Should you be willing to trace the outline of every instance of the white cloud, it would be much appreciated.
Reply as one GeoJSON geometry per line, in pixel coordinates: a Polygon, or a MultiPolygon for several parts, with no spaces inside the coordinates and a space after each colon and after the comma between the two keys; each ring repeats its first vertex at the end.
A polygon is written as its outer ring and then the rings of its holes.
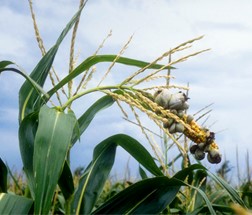
{"type": "Polygon", "coordinates": [[[4,121],[10,124],[16,124],[18,120],[17,121],[18,117],[18,110],[17,108],[13,108],[10,107],[6,108],[1,108],[0,113],[0,122],[4,122],[4,121]]]}

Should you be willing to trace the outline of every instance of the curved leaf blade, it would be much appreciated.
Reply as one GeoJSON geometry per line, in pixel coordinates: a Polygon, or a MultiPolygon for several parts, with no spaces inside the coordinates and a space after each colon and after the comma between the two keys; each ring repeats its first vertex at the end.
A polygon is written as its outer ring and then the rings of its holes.
{"type": "MultiPolygon", "coordinates": [[[[234,213],[233,209],[229,206],[224,205],[220,205],[212,204],[212,208],[213,206],[214,211],[218,211],[222,214],[226,214],[224,213],[230,214],[234,214],[234,213]]],[[[192,215],[205,214],[209,213],[209,208],[207,206],[203,206],[203,207],[198,208],[193,211],[194,212],[188,213],[188,215],[192,215]]]]}
{"type": "MultiPolygon", "coordinates": [[[[73,17],[62,32],[58,39],[56,43],[42,58],[34,69],[30,75],[30,76],[38,85],[43,86],[50,70],[56,54],[59,47],[62,41],[77,20],[85,4],[84,4],[73,17]]],[[[24,118],[25,116],[37,109],[41,106],[41,94],[34,90],[34,89],[30,83],[31,82],[25,81],[21,88],[19,92],[19,117],[20,123],[24,118]]]]}
{"type": "Polygon", "coordinates": [[[153,178],[145,179],[132,185],[113,197],[109,200],[103,205],[99,208],[92,213],[94,214],[157,214],[161,212],[172,202],[176,195],[179,191],[181,186],[188,186],[182,181],[190,174],[196,169],[201,168],[205,168],[200,165],[193,165],[190,167],[184,169],[180,171],[172,178],[168,178],[164,176],[160,176],[153,178]]]}
{"type": "MultiPolygon", "coordinates": [[[[157,181],[157,188],[151,192],[147,196],[143,197],[142,198],[137,204],[133,206],[131,210],[127,211],[127,213],[134,214],[157,214],[163,211],[174,199],[179,191],[182,184],[180,184],[174,179],[167,179],[169,180],[168,182],[166,177],[166,181],[165,185],[162,185],[158,184],[163,182],[161,181],[157,181]]],[[[143,188],[146,189],[146,188],[147,187],[143,188]]],[[[143,191],[138,191],[141,192],[143,191]]]]}
{"type": "Polygon", "coordinates": [[[54,109],[51,109],[44,105],[39,112],[39,122],[37,132],[35,137],[34,146],[34,155],[33,162],[35,182],[35,214],[48,214],[50,210],[51,203],[54,193],[56,187],[63,168],[64,162],[66,158],[67,152],[69,149],[74,128],[77,121],[73,113],[65,114],[64,112],[60,112],[54,109]]]}
{"type": "Polygon", "coordinates": [[[72,175],[71,170],[67,161],[65,161],[62,172],[59,179],[58,184],[62,192],[65,199],[66,200],[67,200],[71,197],[74,192],[74,186],[73,179],[72,175]]]}
{"type": "MultiPolygon", "coordinates": [[[[207,172],[204,170],[199,170],[195,173],[194,177],[194,181],[193,185],[196,187],[197,187],[203,191],[204,192],[206,191],[207,183],[207,172]]],[[[191,192],[191,197],[194,198],[195,198],[195,202],[194,207],[197,208],[202,206],[203,202],[202,198],[201,197],[197,191],[195,189],[194,192],[191,192]]]]}
{"type": "Polygon", "coordinates": [[[174,178],[178,179],[183,181],[187,176],[195,170],[196,170],[200,169],[205,170],[206,168],[200,164],[194,164],[192,165],[191,165],[188,167],[176,173],[173,177],[174,178]]]}
{"type": "Polygon", "coordinates": [[[201,189],[191,185],[183,182],[187,176],[191,175],[191,173],[195,170],[205,170],[207,169],[203,166],[199,164],[194,164],[192,165],[191,165],[187,168],[184,169],[176,173],[173,177],[181,181],[185,186],[189,186],[196,190],[201,196],[204,200],[206,203],[208,208],[211,213],[212,214],[216,214],[213,208],[212,207],[212,203],[211,203],[206,195],[201,189]]]}
{"type": "Polygon", "coordinates": [[[80,179],[78,188],[74,195],[74,200],[72,204],[71,211],[72,214],[89,214],[92,210],[95,203],[101,192],[105,182],[106,181],[114,163],[115,153],[116,147],[107,147],[97,158],[93,160],[89,167],[80,179]]]}
{"type": "Polygon", "coordinates": [[[146,173],[143,168],[139,165],[139,173],[142,179],[147,179],[148,177],[146,173]]]}
{"type": "Polygon", "coordinates": [[[92,213],[94,214],[156,214],[162,212],[172,201],[174,199],[182,184],[181,182],[176,179],[170,179],[164,176],[159,177],[151,178],[143,180],[134,184],[122,191],[118,194],[109,200],[103,205],[99,208],[92,213]]]}
{"type": "MultiPolygon", "coordinates": [[[[60,82],[47,93],[50,97],[58,90],[66,84],[71,80],[73,79],[89,68],[98,63],[105,62],[112,62],[119,56],[115,55],[94,55],[96,56],[91,56],[89,57],[85,60],[60,82]]],[[[142,68],[150,64],[150,63],[133,59],[124,57],[121,57],[116,60],[116,63],[132,66],[134,66],[142,68]]],[[[163,67],[165,68],[163,69],[167,69],[168,67],[164,67],[164,65],[157,64],[153,64],[148,67],[150,69],[159,69],[163,67]]],[[[174,69],[174,67],[170,67],[170,68],[174,69]]]]}
{"type": "Polygon", "coordinates": [[[194,186],[190,185],[186,183],[183,184],[186,186],[188,186],[192,188],[198,192],[198,194],[200,194],[202,198],[203,198],[210,213],[210,214],[215,215],[216,215],[216,213],[213,207],[212,208],[212,204],[206,195],[201,189],[194,186]]]}
{"type": "MultiPolygon", "coordinates": [[[[30,114],[24,118],[19,128],[19,144],[21,156],[23,163],[23,168],[26,175],[28,184],[33,198],[34,198],[34,189],[35,185],[33,167],[34,140],[37,131],[38,123],[38,112],[37,112],[30,114]]],[[[58,183],[65,198],[66,199],[68,199],[74,192],[74,188],[72,176],[71,171],[69,165],[65,162],[62,173],[59,179],[58,183]]]]}
{"type": "Polygon", "coordinates": [[[38,123],[38,112],[34,112],[26,116],[22,122],[21,123],[19,129],[19,146],[22,160],[23,164],[23,168],[27,178],[27,182],[31,192],[31,194],[33,198],[35,197],[34,192],[35,183],[34,179],[33,164],[34,144],[35,136],[37,131],[38,123]]]}
{"type": "Polygon", "coordinates": [[[33,202],[32,200],[24,197],[10,194],[0,193],[0,214],[29,214],[29,212],[32,206],[33,202]]]}
{"type": "Polygon", "coordinates": [[[207,174],[216,182],[222,186],[228,193],[233,200],[234,201],[235,201],[241,205],[242,207],[246,208],[246,206],[244,202],[241,198],[236,190],[225,181],[221,178],[219,177],[207,170],[207,174]]]}
{"type": "Polygon", "coordinates": [[[100,143],[95,147],[93,155],[93,159],[89,167],[84,174],[81,179],[80,184],[75,194],[71,212],[75,214],[89,214],[92,210],[94,206],[96,201],[102,190],[104,184],[110,172],[113,165],[117,146],[120,146],[126,150],[130,154],[143,166],[153,174],[156,175],[163,175],[162,173],[147,150],[137,141],[131,137],[123,134],[117,134],[106,139],[100,143]]]}
{"type": "MultiPolygon", "coordinates": [[[[30,84],[38,94],[40,93],[44,95],[46,98],[50,98],[49,97],[47,94],[40,85],[39,85],[28,75],[23,71],[20,70],[15,68],[0,68],[0,73],[4,72],[5,71],[11,71],[19,74],[25,78],[27,82],[31,83],[30,84]]],[[[8,65],[11,63],[12,64],[14,63],[10,62],[8,65]]]]}
{"type": "Polygon", "coordinates": [[[3,69],[8,66],[12,64],[14,64],[14,63],[10,61],[4,60],[5,61],[0,61],[0,70],[3,69]]]}
{"type": "Polygon", "coordinates": [[[96,146],[94,152],[94,158],[96,158],[106,147],[110,147],[110,145],[115,144],[122,147],[125,150],[133,157],[144,167],[151,173],[156,176],[163,176],[163,174],[154,161],[152,157],[149,153],[138,141],[131,137],[127,135],[123,134],[118,134],[110,137],[106,139],[96,146]]]}

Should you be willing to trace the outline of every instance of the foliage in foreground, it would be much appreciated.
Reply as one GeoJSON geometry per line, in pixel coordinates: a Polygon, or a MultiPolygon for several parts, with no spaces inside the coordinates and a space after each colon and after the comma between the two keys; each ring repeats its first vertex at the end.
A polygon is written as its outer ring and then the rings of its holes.
{"type": "MultiPolygon", "coordinates": [[[[231,212],[229,202],[234,202],[246,208],[245,203],[235,189],[218,176],[213,174],[200,164],[191,164],[187,147],[181,146],[176,135],[172,135],[161,123],[171,119],[185,127],[188,136],[192,135],[196,140],[199,135],[186,120],[184,121],[173,112],[155,103],[146,89],[137,87],[142,83],[158,78],[157,74],[165,69],[174,69],[172,65],[202,52],[194,53],[171,62],[167,65],[157,64],[160,60],[176,52],[188,48],[188,45],[198,39],[191,40],[165,53],[154,61],[150,63],[133,59],[126,58],[119,55],[93,55],[85,60],[47,92],[42,88],[50,73],[55,56],[62,41],[72,27],[76,25],[84,5],[84,3],[62,32],[56,43],[42,58],[29,76],[10,61],[0,61],[0,72],[7,71],[13,71],[27,78],[19,92],[19,144],[27,185],[20,195],[14,195],[7,190],[7,167],[0,159],[0,214],[26,214],[30,213],[39,214],[59,213],[68,214],[129,214],[184,213],[193,214],[204,213],[231,212]],[[109,137],[97,144],[94,150],[92,159],[79,178],[77,185],[70,169],[69,153],[71,149],[85,131],[98,112],[122,101],[129,105],[138,123],[146,137],[151,142],[137,114],[137,110],[141,111],[157,124],[163,131],[179,148],[179,157],[183,158],[183,169],[173,174],[169,173],[170,165],[164,161],[156,154],[159,165],[151,154],[134,138],[124,134],[117,134],[109,137]],[[129,153],[141,166],[141,175],[143,179],[131,185],[101,203],[99,197],[101,195],[114,163],[117,147],[121,147],[129,153]],[[115,86],[105,86],[101,85],[110,69],[106,73],[96,88],[86,88],[86,84],[92,79],[93,71],[91,67],[102,62],[111,62],[113,67],[115,63],[138,67],[137,71],[115,86]],[[79,98],[97,91],[107,94],[91,105],[78,119],[70,105],[79,98]],[[65,84],[68,84],[69,95],[66,102],[57,106],[49,107],[52,96],[57,95],[65,84]],[[71,83],[74,78],[84,73],[84,91],[71,94],[71,83]],[[207,195],[207,178],[213,179],[219,187],[219,192],[207,195]],[[144,77],[138,76],[145,73],[144,77]]],[[[169,88],[172,86],[160,86],[159,88],[169,88]]],[[[203,136],[207,141],[208,136],[203,136]]],[[[155,86],[148,89],[155,89],[155,86]]]]}

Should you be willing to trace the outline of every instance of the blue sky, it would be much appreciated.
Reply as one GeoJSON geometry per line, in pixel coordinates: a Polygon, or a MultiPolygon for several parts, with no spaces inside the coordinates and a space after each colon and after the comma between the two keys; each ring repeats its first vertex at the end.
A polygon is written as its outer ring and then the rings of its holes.
{"type": "MultiPolygon", "coordinates": [[[[189,113],[193,113],[208,104],[214,103],[212,112],[208,124],[216,122],[211,129],[217,131],[226,130],[217,134],[216,139],[224,156],[235,166],[235,151],[238,146],[241,162],[245,160],[246,149],[252,152],[251,142],[252,136],[250,123],[252,119],[251,111],[252,105],[252,91],[250,90],[252,82],[252,35],[251,10],[252,2],[248,0],[236,1],[175,0],[171,1],[163,0],[131,0],[126,2],[113,0],[109,1],[104,0],[90,1],[83,10],[77,38],[76,47],[79,63],[94,52],[111,29],[114,33],[102,49],[101,54],[113,53],[117,54],[133,33],[134,36],[124,56],[150,61],[159,56],[164,52],[181,43],[204,34],[203,40],[196,42],[190,52],[211,47],[211,51],[207,52],[176,65],[178,69],[172,74],[176,77],[174,84],[186,85],[190,81],[190,106],[189,113]]],[[[0,11],[0,59],[14,61],[29,74],[41,57],[35,38],[29,8],[28,1],[2,0],[0,11]]],[[[24,80],[15,74],[5,73],[0,76],[0,133],[1,137],[0,148],[0,157],[6,161],[11,166],[21,167],[17,136],[18,128],[17,118],[18,114],[18,91],[24,80]]],[[[143,142],[143,137],[139,135],[140,131],[124,121],[116,106],[105,111],[98,116],[73,150],[73,166],[86,165],[91,158],[94,145],[110,135],[118,133],[127,133],[143,142]]],[[[48,49],[54,44],[61,31],[77,9],[80,2],[64,0],[54,1],[45,0],[34,2],[34,7],[40,32],[44,41],[44,45],[48,49]]],[[[60,76],[64,77],[68,70],[69,44],[70,36],[63,43],[55,60],[54,65],[60,76]]],[[[101,95],[96,95],[79,101],[74,106],[76,113],[80,114],[101,95]]],[[[118,167],[115,171],[120,172],[120,168],[125,166],[128,160],[128,155],[120,149],[117,157],[118,167]]],[[[121,73],[127,72],[126,67],[115,67],[119,72],[113,72],[108,78],[106,83],[116,83],[121,73]]],[[[96,67],[102,72],[109,64],[96,67]]],[[[149,126],[154,126],[143,117],[143,121],[149,126]]],[[[49,90],[49,82],[45,87],[49,90]]],[[[175,56],[182,56],[184,52],[175,56]]]]}

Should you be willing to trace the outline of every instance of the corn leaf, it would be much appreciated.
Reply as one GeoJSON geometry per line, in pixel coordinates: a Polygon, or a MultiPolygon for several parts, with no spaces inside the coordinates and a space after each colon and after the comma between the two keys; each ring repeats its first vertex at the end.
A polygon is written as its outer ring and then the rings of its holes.
{"type": "Polygon", "coordinates": [[[92,213],[95,214],[157,214],[163,211],[172,201],[175,197],[179,190],[182,184],[175,179],[170,179],[164,176],[158,177],[146,179],[136,183],[127,188],[109,200],[103,205],[92,213]]]}
{"type": "Polygon", "coordinates": [[[8,61],[4,60],[6,61],[0,61],[0,70],[3,69],[8,66],[15,63],[12,63],[14,62],[8,61]]]}
{"type": "Polygon", "coordinates": [[[236,190],[229,184],[221,178],[207,170],[207,174],[217,183],[221,185],[227,192],[233,200],[235,202],[239,203],[242,207],[246,208],[246,206],[244,202],[241,198],[236,190]]]}
{"type": "MultiPolygon", "coordinates": [[[[212,206],[215,212],[220,212],[220,214],[226,214],[224,213],[230,214],[234,214],[234,212],[230,206],[220,205],[214,204],[210,205],[212,206]]],[[[187,215],[192,215],[205,214],[209,214],[209,208],[207,206],[203,206],[201,207],[200,207],[194,210],[193,212],[187,213],[187,215]]]]}
{"type": "Polygon", "coordinates": [[[7,176],[8,172],[7,168],[5,164],[0,157],[0,193],[4,192],[5,194],[7,191],[7,176]]]}
{"type": "Polygon", "coordinates": [[[74,199],[72,203],[71,214],[89,214],[101,192],[105,182],[107,179],[113,165],[115,156],[115,152],[116,148],[114,147],[111,147],[104,149],[102,154],[92,161],[87,169],[81,178],[80,178],[78,187],[74,195],[74,199]]]}
{"type": "Polygon", "coordinates": [[[100,207],[92,213],[94,214],[157,214],[163,211],[173,200],[178,192],[180,188],[183,184],[175,179],[170,179],[164,176],[162,177],[149,178],[141,181],[134,184],[122,191],[120,193],[113,197],[100,207]]]}
{"type": "MultiPolygon", "coordinates": [[[[111,96],[104,96],[95,102],[78,120],[79,129],[78,132],[74,132],[73,134],[72,143],[73,144],[79,139],[80,135],[84,132],[91,122],[97,113],[106,108],[110,106],[114,103],[114,101],[111,96]]],[[[67,163],[65,163],[62,173],[59,180],[59,185],[66,200],[67,199],[74,193],[73,181],[72,177],[71,172],[67,163]]]]}
{"type": "MultiPolygon", "coordinates": [[[[70,81],[72,80],[83,72],[88,69],[92,66],[98,63],[105,62],[113,62],[117,57],[117,55],[97,55],[89,57],[85,60],[68,75],[60,82],[47,93],[50,97],[58,90],[70,81]]],[[[133,59],[124,57],[119,57],[116,61],[116,63],[127,65],[134,66],[142,68],[150,64],[150,63],[133,59]]],[[[159,69],[163,67],[165,68],[163,69],[167,69],[168,67],[164,67],[164,65],[156,64],[152,64],[147,68],[152,69],[159,69]]],[[[170,67],[170,68],[174,69],[174,67],[170,67]]],[[[45,101],[47,101],[46,97],[45,99],[44,97],[45,101]]]]}
{"type": "MultiPolygon", "coordinates": [[[[59,47],[62,41],[77,20],[84,6],[84,4],[79,10],[73,17],[62,32],[58,39],[56,43],[45,55],[39,62],[34,69],[30,75],[30,79],[31,77],[36,83],[42,87],[44,84],[50,70],[56,54],[59,47]]],[[[21,88],[19,92],[19,121],[21,122],[24,118],[27,115],[35,110],[39,109],[41,105],[41,96],[32,86],[29,81],[25,81],[21,88]]]]}
{"type": "Polygon", "coordinates": [[[119,134],[110,137],[103,141],[95,147],[93,155],[93,159],[89,166],[83,175],[80,181],[78,189],[74,195],[74,199],[71,212],[74,214],[89,214],[92,210],[96,201],[100,194],[102,190],[104,184],[110,172],[113,165],[117,146],[121,146],[123,148],[133,156],[137,161],[154,175],[163,175],[162,173],[155,163],[152,157],[146,149],[137,141],[131,137],[123,134],[119,134]]]}
{"type": "Polygon", "coordinates": [[[71,140],[74,128],[77,121],[73,113],[66,114],[57,110],[48,108],[47,106],[43,106],[39,113],[39,122],[37,132],[35,137],[34,146],[34,153],[33,164],[35,180],[35,202],[34,204],[35,214],[48,214],[50,210],[52,198],[62,171],[65,159],[68,151],[71,144],[71,140]]]}
{"type": "Polygon", "coordinates": [[[205,169],[205,167],[199,164],[195,164],[191,165],[189,167],[185,168],[182,170],[177,172],[173,177],[174,178],[181,180],[183,180],[190,174],[195,170],[200,169],[205,169]]]}
{"type": "MultiPolygon", "coordinates": [[[[34,189],[35,183],[34,179],[33,164],[34,142],[35,136],[37,131],[38,123],[38,113],[37,112],[33,113],[32,113],[25,117],[21,124],[19,128],[19,144],[21,156],[23,164],[23,169],[26,175],[31,194],[34,199],[34,193],[34,189]]],[[[66,199],[67,199],[72,195],[74,191],[73,182],[71,171],[69,165],[65,162],[63,170],[58,183],[65,198],[66,199]]]]}
{"type": "Polygon", "coordinates": [[[62,192],[65,199],[66,200],[68,200],[74,192],[74,186],[73,179],[72,175],[71,170],[67,161],[65,161],[63,169],[59,179],[58,184],[62,192]]]}
{"type": "Polygon", "coordinates": [[[147,179],[148,177],[146,173],[143,168],[139,165],[139,173],[142,179],[147,179]]]}
{"type": "Polygon", "coordinates": [[[29,212],[32,206],[33,202],[32,200],[24,197],[10,194],[2,193],[0,193],[0,214],[5,214],[3,215],[11,214],[9,215],[16,214],[29,214],[29,212]]]}
{"type": "MultiPolygon", "coordinates": [[[[194,186],[199,188],[200,189],[204,192],[206,191],[207,181],[207,175],[206,171],[202,170],[198,170],[194,175],[194,180],[193,184],[194,186]]],[[[198,192],[194,189],[191,193],[191,197],[192,199],[195,198],[194,201],[195,201],[194,205],[196,205],[193,207],[197,208],[201,206],[202,206],[203,202],[202,198],[198,192]]]]}
{"type": "Polygon", "coordinates": [[[31,83],[30,84],[38,94],[40,93],[46,97],[44,98],[49,98],[48,96],[41,86],[36,83],[32,78],[23,71],[20,70],[15,68],[5,68],[7,67],[1,68],[1,66],[7,66],[11,64],[15,64],[13,62],[7,61],[3,61],[5,62],[0,62],[0,73],[1,73],[5,71],[11,71],[19,74],[25,78],[27,82],[31,83]]]}
{"type": "Polygon", "coordinates": [[[97,157],[103,152],[105,148],[111,147],[115,147],[120,146],[125,150],[140,163],[144,167],[151,173],[154,175],[158,176],[162,176],[163,174],[154,161],[152,157],[149,153],[138,141],[131,137],[127,135],[121,134],[117,134],[106,139],[97,145],[94,150],[93,159],[97,157]]]}
{"type": "Polygon", "coordinates": [[[200,188],[190,185],[186,183],[183,184],[186,186],[188,186],[197,191],[198,194],[201,195],[201,196],[204,200],[209,211],[207,211],[211,213],[209,214],[216,215],[215,211],[212,206],[212,202],[210,201],[206,195],[200,188]]]}
{"type": "Polygon", "coordinates": [[[34,112],[26,116],[21,123],[19,129],[19,146],[22,160],[23,164],[23,168],[27,178],[27,182],[30,189],[31,194],[33,198],[35,197],[34,192],[35,182],[34,180],[33,163],[34,143],[35,137],[37,131],[38,123],[38,112],[34,112]]]}
{"type": "Polygon", "coordinates": [[[159,177],[145,179],[132,185],[113,197],[92,213],[95,214],[157,214],[163,211],[173,200],[176,196],[179,191],[181,186],[187,186],[183,181],[193,170],[203,167],[200,165],[193,165],[188,168],[182,170],[177,173],[174,177],[170,178],[163,176],[157,176],[159,177]]]}

